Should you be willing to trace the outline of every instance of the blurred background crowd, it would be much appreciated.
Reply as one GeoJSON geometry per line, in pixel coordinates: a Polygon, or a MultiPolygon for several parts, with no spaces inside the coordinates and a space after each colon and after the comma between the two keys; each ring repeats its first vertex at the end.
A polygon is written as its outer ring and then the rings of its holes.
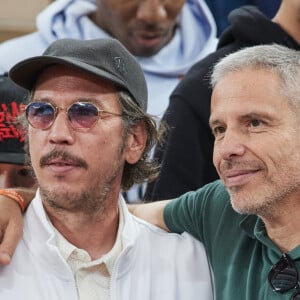
{"type": "MultiPolygon", "coordinates": [[[[44,9],[49,3],[53,2],[53,0],[25,0],[21,1],[17,0],[1,0],[0,21],[0,42],[5,40],[31,32],[35,30],[35,19],[38,13],[44,9]]],[[[226,1],[222,0],[206,0],[206,2],[214,16],[217,26],[218,36],[228,25],[227,15],[232,10],[243,5],[255,5],[270,18],[274,16],[278,8],[281,1],[279,0],[230,0],[226,1]]]]}

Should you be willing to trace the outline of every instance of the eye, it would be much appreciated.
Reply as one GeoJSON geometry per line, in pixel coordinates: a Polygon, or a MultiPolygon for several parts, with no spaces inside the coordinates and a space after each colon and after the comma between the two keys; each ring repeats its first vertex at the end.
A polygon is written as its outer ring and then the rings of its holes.
{"type": "Polygon", "coordinates": [[[264,124],[263,121],[262,121],[258,119],[252,119],[254,120],[250,120],[250,126],[253,127],[258,127],[264,124]]]}
{"type": "Polygon", "coordinates": [[[215,126],[217,127],[213,127],[212,130],[213,134],[215,137],[216,138],[222,136],[223,136],[224,132],[225,134],[226,128],[223,126],[215,126]]]}

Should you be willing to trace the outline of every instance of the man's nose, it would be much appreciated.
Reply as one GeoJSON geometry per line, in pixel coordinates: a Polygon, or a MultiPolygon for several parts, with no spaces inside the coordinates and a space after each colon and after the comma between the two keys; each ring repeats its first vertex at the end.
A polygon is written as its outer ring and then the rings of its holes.
{"type": "Polygon", "coordinates": [[[74,140],[74,137],[75,133],[69,120],[66,112],[62,110],[57,114],[57,115],[52,125],[49,129],[49,140],[51,143],[60,144],[72,144],[74,140]]]}
{"type": "Polygon", "coordinates": [[[138,19],[150,24],[156,24],[161,21],[167,18],[167,12],[165,7],[161,0],[146,0],[140,2],[137,12],[137,19],[138,19]]]}
{"type": "Polygon", "coordinates": [[[218,144],[217,149],[218,147],[219,154],[222,158],[227,160],[234,156],[240,156],[244,154],[246,149],[245,144],[245,137],[240,133],[236,130],[227,128],[227,129],[222,140],[218,144]]]}

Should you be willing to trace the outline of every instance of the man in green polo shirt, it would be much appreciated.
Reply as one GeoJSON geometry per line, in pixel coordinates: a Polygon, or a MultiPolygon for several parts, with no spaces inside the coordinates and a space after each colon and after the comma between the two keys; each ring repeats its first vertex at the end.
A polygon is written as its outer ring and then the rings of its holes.
{"type": "Polygon", "coordinates": [[[181,232],[187,231],[204,243],[215,277],[215,287],[217,299],[222,300],[300,299],[299,273],[300,267],[300,82],[300,52],[276,45],[266,45],[247,48],[229,55],[220,61],[214,68],[211,81],[213,87],[210,124],[215,140],[213,161],[221,179],[193,192],[188,193],[175,200],[159,202],[136,206],[134,213],[169,231],[181,232]]]}
{"type": "Polygon", "coordinates": [[[158,213],[152,203],[145,211],[142,207],[136,208],[136,213],[140,213],[156,224],[176,232],[187,231],[204,243],[210,261],[214,272],[217,300],[300,299],[299,275],[300,265],[300,88],[300,52],[273,45],[248,48],[227,56],[215,66],[212,76],[212,84],[213,90],[211,108],[210,126],[215,137],[213,161],[221,179],[195,192],[188,193],[175,200],[169,202],[164,209],[165,202],[158,203],[161,209],[158,213]]]}

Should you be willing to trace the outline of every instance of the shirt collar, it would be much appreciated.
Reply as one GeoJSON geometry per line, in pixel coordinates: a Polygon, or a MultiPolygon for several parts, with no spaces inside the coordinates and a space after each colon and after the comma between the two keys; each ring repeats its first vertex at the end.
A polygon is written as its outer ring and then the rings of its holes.
{"type": "Polygon", "coordinates": [[[123,248],[122,234],[124,227],[124,215],[123,208],[119,200],[119,223],[117,235],[115,242],[111,250],[107,253],[101,257],[93,261],[91,259],[90,255],[84,250],[78,248],[65,239],[63,235],[51,224],[53,228],[55,235],[56,244],[63,258],[70,264],[70,261],[78,261],[77,265],[87,267],[103,264],[106,266],[109,275],[111,275],[115,262],[117,258],[121,252],[123,248]]]}

